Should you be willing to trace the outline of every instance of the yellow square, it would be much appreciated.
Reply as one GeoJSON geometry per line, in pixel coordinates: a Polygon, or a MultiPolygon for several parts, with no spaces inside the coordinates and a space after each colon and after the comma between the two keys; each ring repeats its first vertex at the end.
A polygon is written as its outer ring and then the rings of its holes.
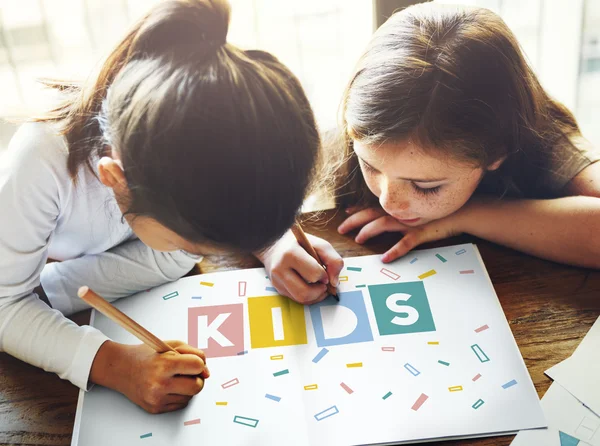
{"type": "Polygon", "coordinates": [[[259,348],[307,344],[307,339],[306,324],[303,306],[286,297],[275,295],[270,296],[248,298],[248,309],[251,343],[252,348],[259,348]],[[280,322],[283,329],[283,337],[279,334],[279,339],[276,339],[276,332],[273,314],[281,314],[281,320],[276,322],[280,322]]]}

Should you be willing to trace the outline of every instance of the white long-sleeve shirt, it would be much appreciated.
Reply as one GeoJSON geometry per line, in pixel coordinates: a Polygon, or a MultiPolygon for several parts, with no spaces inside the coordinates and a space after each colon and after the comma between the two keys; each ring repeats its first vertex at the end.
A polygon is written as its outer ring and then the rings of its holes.
{"type": "Polygon", "coordinates": [[[57,374],[83,389],[87,389],[91,366],[98,349],[108,338],[90,326],[80,327],[63,316],[88,308],[77,296],[77,288],[86,284],[110,301],[179,278],[190,270],[200,259],[182,252],[164,253],[152,250],[137,239],[124,219],[110,188],[106,187],[87,169],[80,168],[76,186],[68,174],[66,141],[49,124],[32,123],[21,126],[0,158],[0,350],[31,364],[57,374]],[[32,290],[41,283],[53,308],[49,308],[32,290]],[[60,261],[46,264],[48,258],[60,261]]]}

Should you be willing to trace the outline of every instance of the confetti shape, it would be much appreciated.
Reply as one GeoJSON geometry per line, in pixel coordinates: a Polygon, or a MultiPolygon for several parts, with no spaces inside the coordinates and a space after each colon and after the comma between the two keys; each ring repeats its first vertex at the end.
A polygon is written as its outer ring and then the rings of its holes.
{"type": "Polygon", "coordinates": [[[220,386],[224,389],[226,389],[236,385],[240,383],[239,382],[238,378],[235,378],[223,384],[220,386]]]}
{"type": "Polygon", "coordinates": [[[201,424],[201,419],[197,418],[199,419],[188,420],[190,421],[186,421],[182,424],[185,426],[189,426],[192,425],[201,424]]]}
{"type": "Polygon", "coordinates": [[[430,270],[418,276],[418,278],[422,280],[426,278],[430,277],[438,273],[434,270],[430,270]]]}
{"type": "Polygon", "coordinates": [[[314,417],[317,421],[321,421],[334,415],[339,413],[338,407],[334,405],[314,415],[314,417]]]}
{"type": "Polygon", "coordinates": [[[385,268],[382,268],[380,271],[382,274],[394,280],[398,280],[400,277],[401,276],[385,268]]]}
{"type": "Polygon", "coordinates": [[[421,373],[417,369],[410,364],[408,363],[407,362],[404,366],[404,368],[408,371],[414,376],[417,376],[421,373]]]}
{"type": "Polygon", "coordinates": [[[312,362],[315,363],[317,363],[330,351],[326,348],[322,348],[318,354],[313,358],[312,362]]]}
{"type": "Polygon", "coordinates": [[[489,358],[481,348],[478,344],[475,344],[471,346],[471,348],[478,358],[482,363],[489,362],[490,360],[489,358]]]}
{"type": "Polygon", "coordinates": [[[235,415],[237,416],[234,416],[233,422],[239,424],[246,426],[253,427],[251,428],[256,428],[260,420],[251,418],[235,415]]]}
{"type": "Polygon", "coordinates": [[[504,389],[507,389],[518,384],[516,380],[512,380],[502,385],[503,390],[504,389]]]}
{"type": "Polygon", "coordinates": [[[341,381],[340,385],[348,394],[352,394],[354,392],[349,386],[342,382],[341,381]]]}
{"type": "Polygon", "coordinates": [[[168,294],[164,296],[163,295],[163,300],[168,300],[178,296],[179,295],[177,291],[175,291],[173,292],[168,294]]]}
{"type": "Polygon", "coordinates": [[[480,399],[476,401],[472,406],[473,409],[477,409],[483,405],[484,403],[485,402],[481,399],[480,399]]]}
{"type": "Polygon", "coordinates": [[[412,410],[417,411],[419,410],[424,403],[429,397],[425,394],[421,394],[417,400],[415,402],[411,408],[412,410]]]}

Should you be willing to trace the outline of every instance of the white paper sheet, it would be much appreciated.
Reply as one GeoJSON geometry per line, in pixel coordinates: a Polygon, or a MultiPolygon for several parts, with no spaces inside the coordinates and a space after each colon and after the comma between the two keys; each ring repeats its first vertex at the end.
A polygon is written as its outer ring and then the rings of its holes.
{"type": "Polygon", "coordinates": [[[600,418],[588,409],[565,389],[557,383],[553,383],[543,397],[541,402],[549,427],[548,429],[539,429],[520,432],[510,446],[600,446],[600,418]]]}
{"type": "MultiPolygon", "coordinates": [[[[162,339],[183,339],[191,344],[205,347],[212,375],[202,392],[183,411],[161,415],[149,415],[117,393],[98,386],[80,396],[73,445],[85,446],[178,445],[347,445],[415,442],[441,438],[493,435],[546,425],[536,392],[479,255],[474,245],[462,245],[414,252],[391,264],[383,265],[377,256],[346,258],[340,286],[340,302],[329,301],[312,307],[300,307],[276,295],[263,269],[233,271],[190,277],[120,301],[116,306],[162,339]]],[[[98,313],[93,324],[117,342],[138,343],[134,337],[98,313]]]]}
{"type": "Polygon", "coordinates": [[[562,386],[578,399],[591,409],[596,415],[600,415],[600,317],[594,324],[574,353],[571,357],[549,369],[545,373],[562,386]]]}

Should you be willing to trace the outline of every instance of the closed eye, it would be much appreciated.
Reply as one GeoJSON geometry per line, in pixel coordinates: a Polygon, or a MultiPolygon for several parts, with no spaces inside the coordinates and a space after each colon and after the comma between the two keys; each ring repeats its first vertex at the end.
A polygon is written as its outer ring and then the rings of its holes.
{"type": "Polygon", "coordinates": [[[421,194],[424,195],[431,195],[439,193],[440,190],[442,186],[440,185],[429,188],[425,188],[419,186],[413,182],[412,184],[413,188],[416,192],[421,194]]]}

